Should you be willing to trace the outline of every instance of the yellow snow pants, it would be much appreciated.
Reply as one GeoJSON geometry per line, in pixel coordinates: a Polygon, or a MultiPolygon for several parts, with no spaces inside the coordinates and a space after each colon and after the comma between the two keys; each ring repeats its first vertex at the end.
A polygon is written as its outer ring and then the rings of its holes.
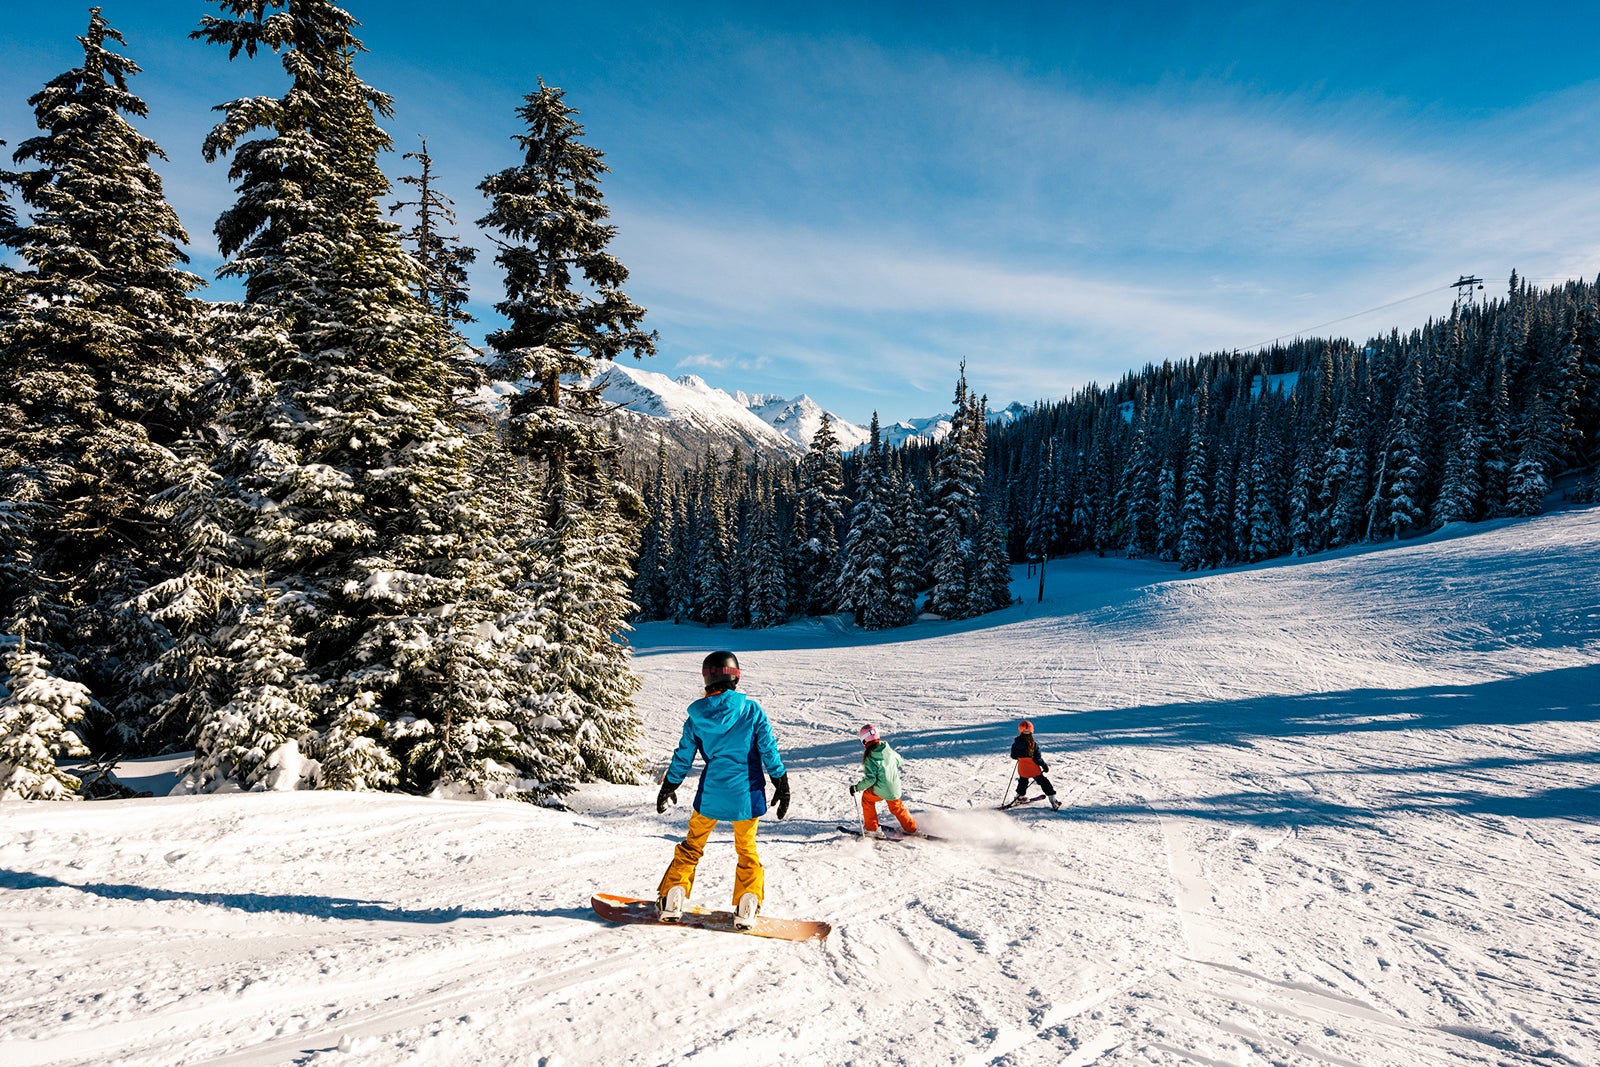
{"type": "MultiPolygon", "coordinates": [[[[658,896],[664,896],[671,887],[681,884],[687,897],[692,895],[692,886],[697,864],[703,855],[706,842],[717,821],[696,812],[691,815],[685,840],[675,847],[673,857],[658,887],[658,896]]],[[[764,872],[757,853],[756,836],[759,819],[733,821],[734,841],[737,857],[733,897],[735,906],[745,892],[754,893],[759,902],[764,898],[764,872]]]]}

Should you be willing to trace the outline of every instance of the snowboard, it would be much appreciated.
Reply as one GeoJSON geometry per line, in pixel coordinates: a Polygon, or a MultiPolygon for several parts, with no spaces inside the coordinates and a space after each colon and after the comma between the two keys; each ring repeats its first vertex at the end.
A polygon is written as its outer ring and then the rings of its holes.
{"type": "Polygon", "coordinates": [[[642,924],[712,930],[790,941],[820,940],[828,936],[832,928],[830,924],[818,921],[787,919],[758,915],[754,926],[743,930],[735,928],[733,911],[715,910],[693,906],[687,907],[681,920],[674,922],[662,922],[658,916],[655,901],[601,893],[592,895],[591,905],[596,914],[609,921],[621,924],[642,924]]]}
{"type": "MultiPolygon", "coordinates": [[[[936,841],[940,841],[945,839],[921,832],[914,834],[907,834],[898,829],[883,828],[883,832],[885,836],[879,840],[895,842],[901,842],[922,839],[936,841]]],[[[858,827],[845,826],[841,824],[837,828],[840,832],[857,837],[866,837],[865,831],[858,827]]]]}

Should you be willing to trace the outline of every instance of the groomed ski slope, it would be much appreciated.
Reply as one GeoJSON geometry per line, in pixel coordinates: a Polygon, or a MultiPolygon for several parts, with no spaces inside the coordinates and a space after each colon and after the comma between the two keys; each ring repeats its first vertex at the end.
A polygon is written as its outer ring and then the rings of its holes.
{"type": "MultiPolygon", "coordinates": [[[[689,809],[654,813],[654,787],[587,787],[565,813],[515,805],[322,792],[0,807],[0,1064],[43,1064],[916,1064],[1408,1065],[1600,1064],[1600,508],[1443,532],[1423,541],[1195,577],[1152,562],[1086,558],[1052,563],[1043,606],[1019,575],[1028,603],[970,624],[927,623],[882,636],[815,621],[757,633],[650,624],[636,633],[647,744],[658,765],[670,749],[708,647],[731,646],[778,727],[796,794],[790,818],[762,824],[769,913],[833,921],[829,941],[793,945],[704,932],[604,925],[586,907],[593,890],[650,895],[689,809]],[[947,842],[875,843],[844,837],[860,722],[872,720],[910,761],[911,808],[947,842]],[[1018,715],[1032,717],[1066,807],[994,811],[1010,772],[1006,751],[1018,715]]],[[[721,905],[732,888],[731,842],[719,831],[702,866],[695,899],[721,905]]]]}

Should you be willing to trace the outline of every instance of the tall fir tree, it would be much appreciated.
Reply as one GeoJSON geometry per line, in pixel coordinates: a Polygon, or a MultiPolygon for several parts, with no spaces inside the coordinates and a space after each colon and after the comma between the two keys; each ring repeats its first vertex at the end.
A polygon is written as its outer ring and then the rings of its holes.
{"type": "Polygon", "coordinates": [[[749,597],[750,625],[756,629],[779,625],[789,619],[791,592],[788,583],[789,568],[785,552],[785,542],[780,529],[776,496],[769,471],[755,497],[749,568],[750,593],[749,597]]]}
{"type": "Polygon", "coordinates": [[[17,579],[0,584],[0,627],[15,633],[26,626],[37,652],[52,659],[64,676],[88,684],[99,698],[85,734],[120,751],[137,746],[164,691],[148,686],[146,668],[169,645],[169,635],[129,605],[143,588],[168,576],[173,547],[161,507],[151,501],[179,479],[175,445],[194,429],[192,394],[200,369],[197,304],[189,294],[202,282],[182,267],[187,237],[151,163],[165,154],[131,122],[147,115],[146,104],[128,88],[139,66],[111,46],[127,44],[95,7],[82,37],[83,63],[53,79],[29,99],[40,133],[18,145],[14,159],[34,167],[0,176],[0,184],[16,185],[30,218],[20,225],[8,204],[0,206],[0,243],[14,250],[23,267],[0,280],[0,499],[9,502],[0,525],[0,564],[17,579]]]}
{"type": "Polygon", "coordinates": [[[641,620],[656,620],[671,617],[669,578],[672,563],[673,525],[673,509],[672,484],[668,477],[668,461],[665,438],[659,443],[653,479],[645,495],[645,503],[649,516],[641,533],[633,595],[641,620]]]}
{"type": "MultiPolygon", "coordinates": [[[[193,641],[191,654],[225,659],[235,627],[249,607],[254,576],[294,605],[284,640],[303,641],[303,695],[313,732],[306,747],[321,764],[320,784],[331,787],[432,789],[457,770],[472,780],[485,774],[427,754],[480,718],[484,692],[449,680],[469,674],[527,678],[526,645],[509,651],[456,632],[484,615],[472,551],[493,532],[493,500],[475,489],[471,469],[485,444],[464,435],[471,419],[456,397],[459,375],[444,354],[443,322],[417,299],[418,270],[379,205],[390,189],[377,160],[391,145],[377,120],[390,114],[389,98],[358,79],[353,60],[362,50],[349,15],[325,0],[215,0],[224,14],[205,18],[194,36],[229,48],[231,57],[277,52],[291,84],[282,97],[232,100],[204,146],[209,159],[228,155],[239,198],[216,223],[226,274],[243,278],[247,305],[230,327],[238,332],[232,402],[221,418],[227,441],[215,464],[233,568],[207,580],[220,588],[208,649],[193,641]]],[[[244,677],[204,712],[211,717],[269,691],[244,677]]],[[[192,736],[237,746],[255,743],[206,719],[190,722],[192,736]]],[[[199,744],[194,767],[216,764],[214,748],[199,744]]],[[[506,720],[527,735],[538,733],[532,717],[506,720]]]]}
{"type": "Polygon", "coordinates": [[[917,614],[917,594],[924,588],[928,554],[925,532],[925,505],[916,482],[902,472],[897,463],[891,478],[894,537],[889,564],[889,600],[885,613],[893,621],[890,625],[904,625],[914,621],[917,614]]]}
{"type": "Polygon", "coordinates": [[[845,491],[842,458],[829,416],[825,412],[800,465],[796,527],[799,542],[794,557],[796,574],[793,586],[805,599],[803,610],[808,615],[827,614],[837,609],[835,591],[839,564],[839,532],[844,522],[847,497],[845,491]]]}
{"type": "Polygon", "coordinates": [[[1388,431],[1385,459],[1388,480],[1382,491],[1381,504],[1383,523],[1397,540],[1403,531],[1421,523],[1426,515],[1423,494],[1426,463],[1420,439],[1424,414],[1423,397],[1424,384],[1420,360],[1413,355],[1404,368],[1394,413],[1388,431]]]}
{"type": "Polygon", "coordinates": [[[492,206],[478,224],[500,235],[501,249],[495,260],[504,272],[505,298],[495,306],[509,323],[486,338],[495,356],[490,370],[498,378],[528,386],[510,402],[507,421],[514,448],[555,465],[571,460],[587,477],[596,445],[593,421],[600,409],[597,391],[587,384],[599,362],[631,353],[637,358],[654,354],[655,335],[639,326],[645,312],[620,289],[629,272],[607,248],[615,235],[598,183],[607,169],[600,151],[582,141],[583,132],[561,90],[540,83],[517,111],[527,130],[513,137],[523,152],[522,163],[489,176],[478,186],[492,206]]]}
{"type": "Polygon", "coordinates": [[[475,320],[465,307],[469,298],[468,266],[476,260],[476,250],[462,242],[458,235],[449,231],[457,223],[453,200],[439,190],[426,138],[421,138],[419,151],[405,153],[402,158],[415,161],[417,173],[401,175],[400,182],[412,188],[415,199],[395,201],[389,208],[390,215],[404,208],[413,208],[414,224],[400,235],[403,243],[410,249],[418,267],[414,292],[427,310],[441,318],[447,329],[439,335],[447,347],[445,354],[459,366],[465,378],[476,381],[483,375],[459,330],[475,320]]]}
{"type": "Polygon", "coordinates": [[[618,485],[609,472],[609,443],[599,425],[602,404],[592,383],[598,363],[625,355],[653,355],[655,335],[640,326],[645,311],[622,292],[628,271],[608,249],[615,232],[598,185],[606,169],[602,153],[587,143],[562,90],[541,83],[517,111],[526,131],[513,137],[522,152],[522,162],[487,177],[478,187],[489,198],[490,210],[478,223],[498,236],[506,297],[495,306],[508,323],[488,336],[495,376],[524,385],[508,406],[506,423],[512,449],[544,468],[551,558],[557,570],[546,579],[547,626],[562,637],[552,639],[549,700],[564,710],[548,717],[563,723],[576,716],[571,736],[583,775],[618,781],[632,781],[639,770],[637,722],[631,698],[638,685],[623,637],[626,617],[635,609],[628,597],[632,561],[621,548],[634,541],[633,517],[624,515],[618,485]]]}
{"type": "Polygon", "coordinates": [[[930,546],[934,561],[934,586],[929,596],[928,610],[948,618],[964,618],[979,612],[973,597],[973,574],[978,548],[979,521],[979,495],[983,478],[982,430],[985,417],[982,407],[969,393],[963,363],[958,379],[950,431],[940,443],[935,464],[929,525],[930,546]]]}
{"type": "Polygon", "coordinates": [[[841,610],[852,612],[857,625],[874,630],[896,625],[899,620],[891,598],[891,558],[894,536],[894,527],[878,417],[875,411],[871,419],[867,449],[862,458],[846,536],[842,547],[837,601],[841,610]]]}
{"type": "Polygon", "coordinates": [[[1216,553],[1210,501],[1213,473],[1210,456],[1210,436],[1212,431],[1207,382],[1203,376],[1194,396],[1188,445],[1184,468],[1184,493],[1180,517],[1181,530],[1178,541],[1178,561],[1183,570],[1193,570],[1213,564],[1216,553]]]}

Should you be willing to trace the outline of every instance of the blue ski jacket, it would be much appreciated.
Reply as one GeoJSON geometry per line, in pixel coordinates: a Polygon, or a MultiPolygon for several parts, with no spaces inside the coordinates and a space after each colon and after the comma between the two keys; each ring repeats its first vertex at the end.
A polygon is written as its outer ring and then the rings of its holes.
{"type": "Polygon", "coordinates": [[[711,819],[738,821],[758,817],[767,811],[764,771],[774,779],[786,773],[770,721],[759,703],[734,689],[695,700],[688,708],[683,731],[668,768],[667,781],[682,782],[693,767],[697,752],[706,762],[695,795],[694,810],[711,819]]]}

